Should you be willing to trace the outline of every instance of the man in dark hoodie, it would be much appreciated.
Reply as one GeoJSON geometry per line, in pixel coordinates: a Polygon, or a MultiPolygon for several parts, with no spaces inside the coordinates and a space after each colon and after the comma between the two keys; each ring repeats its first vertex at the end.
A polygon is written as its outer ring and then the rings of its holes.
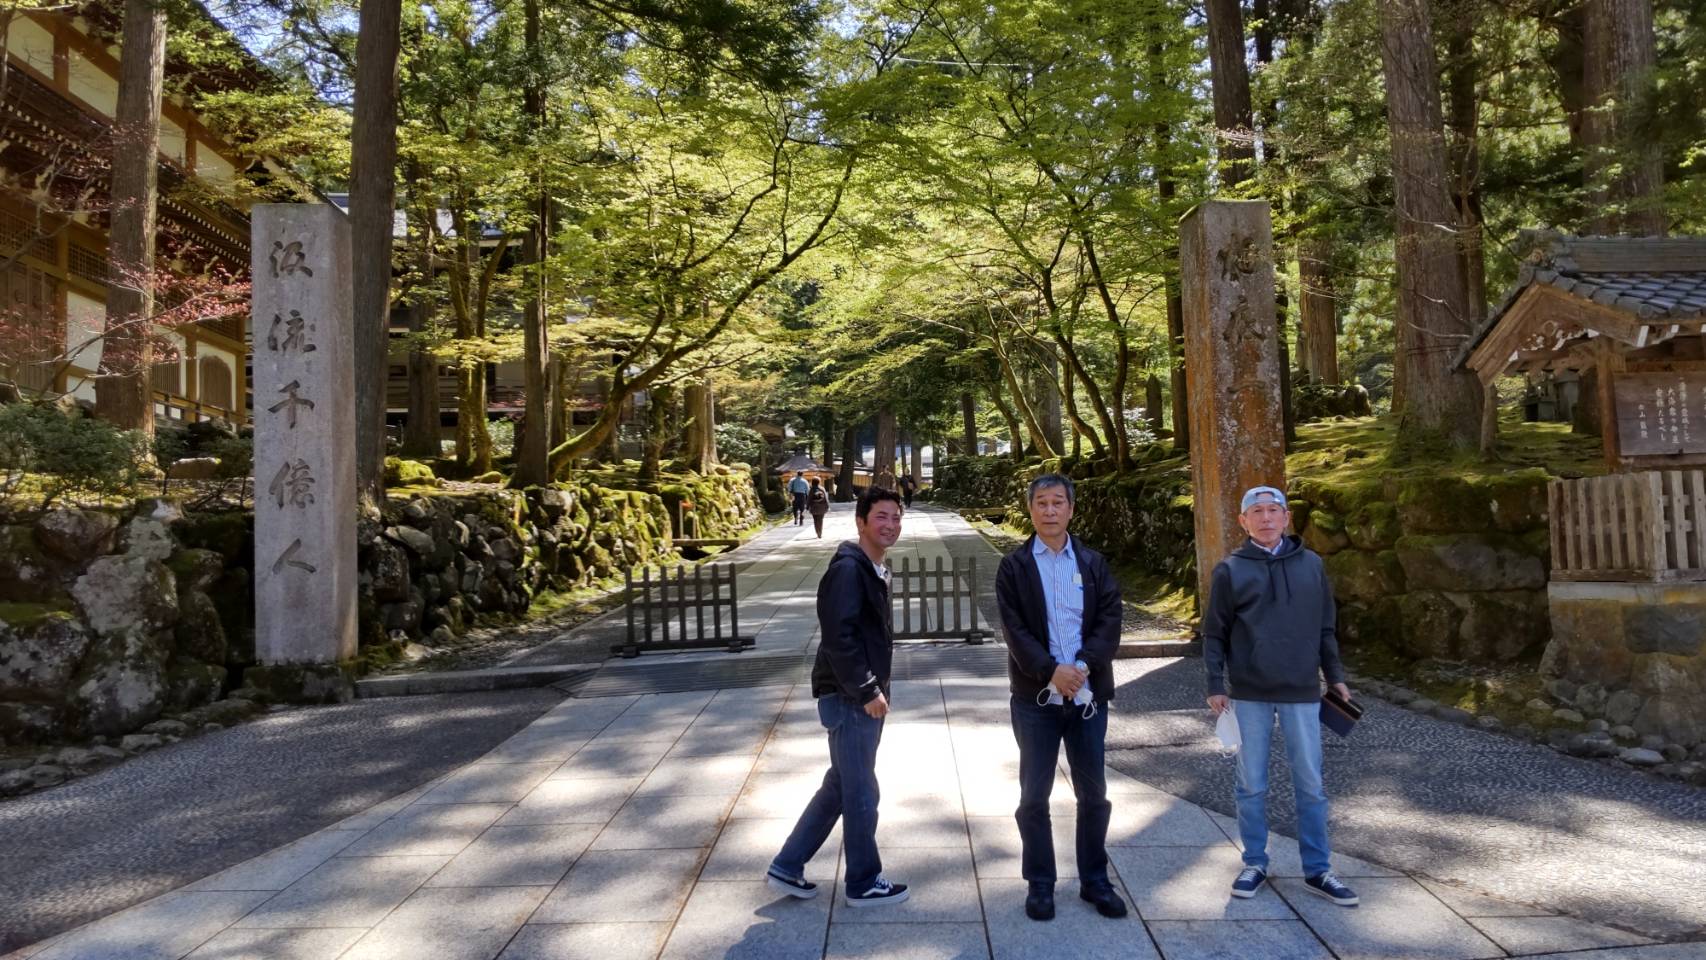
{"type": "Polygon", "coordinates": [[[1342,696],[1349,698],[1336,640],[1334,599],[1320,556],[1302,546],[1298,537],[1285,534],[1290,517],[1284,492],[1262,485],[1244,493],[1239,521],[1249,540],[1214,568],[1202,631],[1209,707],[1216,715],[1232,710],[1241,738],[1236,767],[1236,801],[1245,867],[1232,884],[1233,897],[1252,898],[1266,881],[1268,868],[1266,800],[1272,732],[1277,718],[1294,787],[1300,851],[1307,889],[1340,905],[1355,906],[1358,896],[1331,872],[1327,830],[1328,803],[1323,787],[1320,718],[1321,676],[1342,696]]]}
{"type": "Polygon", "coordinates": [[[1106,838],[1112,807],[1107,798],[1104,757],[1108,705],[1114,694],[1112,662],[1118,650],[1122,609],[1118,583],[1103,557],[1067,532],[1075,504],[1071,479],[1048,473],[1031,482],[1027,498],[1035,534],[1001,561],[996,577],[996,595],[1009,653],[1010,718],[1020,753],[1020,802],[1015,814],[1022,842],[1022,874],[1028,885],[1026,912],[1032,920],[1047,921],[1054,917],[1055,860],[1049,806],[1061,745],[1065,745],[1077,807],[1075,848],[1081,897],[1110,919],[1126,916],[1128,908],[1109,880],[1106,838]]]}
{"type": "Polygon", "coordinates": [[[817,596],[820,642],[810,680],[820,719],[828,733],[831,766],[786,842],[767,870],[766,881],[774,891],[805,900],[816,896],[816,884],[804,879],[804,866],[825,842],[838,819],[842,820],[846,862],[844,903],[859,908],[904,902],[908,896],[907,886],[884,879],[876,843],[879,792],[875,769],[876,755],[889,703],[893,639],[890,610],[889,575],[882,561],[901,533],[902,498],[890,489],[872,487],[856,503],[857,541],[843,541],[820,582],[817,596]]]}

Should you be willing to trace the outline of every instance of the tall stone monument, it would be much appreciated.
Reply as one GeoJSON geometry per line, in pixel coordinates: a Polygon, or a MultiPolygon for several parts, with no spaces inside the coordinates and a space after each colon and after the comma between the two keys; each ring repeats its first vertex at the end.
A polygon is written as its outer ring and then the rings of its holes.
{"type": "Polygon", "coordinates": [[[355,656],[357,646],[356,585],[357,577],[354,377],[350,230],[345,214],[329,204],[265,204],[252,207],[252,336],[254,411],[256,655],[263,664],[329,663],[355,656]]]}
{"type": "Polygon", "coordinates": [[[1284,439],[1280,386],[1283,375],[1276,312],[1270,212],[1266,201],[1208,201],[1195,208],[1180,221],[1180,245],[1185,356],[1189,376],[1189,421],[1200,608],[1206,609],[1213,567],[1245,538],[1236,518],[1243,491],[1257,485],[1285,486],[1284,439]]]}

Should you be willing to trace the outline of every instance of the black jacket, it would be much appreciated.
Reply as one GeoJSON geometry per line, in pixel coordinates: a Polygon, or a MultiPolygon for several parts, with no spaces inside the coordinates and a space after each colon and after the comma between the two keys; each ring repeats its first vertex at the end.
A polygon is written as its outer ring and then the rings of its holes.
{"type": "MultiPolygon", "coordinates": [[[[1017,696],[1033,699],[1050,684],[1057,662],[1049,651],[1046,600],[1033,551],[1034,535],[1002,559],[996,575],[996,597],[1009,655],[1010,690],[1017,696]]],[[[1104,703],[1114,698],[1112,662],[1118,652],[1122,615],[1120,587],[1105,559],[1074,536],[1071,543],[1083,583],[1085,600],[1082,621],[1082,649],[1079,656],[1089,668],[1089,683],[1094,700],[1104,703]]]]}
{"type": "Polygon", "coordinates": [[[811,675],[813,696],[840,695],[862,705],[874,699],[879,691],[888,696],[892,664],[893,637],[888,587],[856,541],[844,541],[837,550],[818,586],[817,605],[821,639],[811,675]]]}
{"type": "Polygon", "coordinates": [[[1202,621],[1203,653],[1209,695],[1226,694],[1236,699],[1299,703],[1320,699],[1320,674],[1330,683],[1344,682],[1337,642],[1335,602],[1320,556],[1302,546],[1298,537],[1288,536],[1275,556],[1249,540],[1213,569],[1208,607],[1202,621]]]}

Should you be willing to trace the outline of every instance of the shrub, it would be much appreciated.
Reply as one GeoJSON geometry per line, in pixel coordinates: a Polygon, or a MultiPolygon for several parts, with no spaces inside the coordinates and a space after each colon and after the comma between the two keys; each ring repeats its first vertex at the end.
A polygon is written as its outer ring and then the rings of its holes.
{"type": "Polygon", "coordinates": [[[715,440],[719,458],[726,463],[759,464],[767,443],[758,431],[744,425],[732,423],[718,423],[714,427],[715,440]]]}
{"type": "Polygon", "coordinates": [[[146,462],[148,443],[143,432],[121,430],[108,423],[52,406],[20,403],[0,406],[0,494],[25,493],[28,479],[39,489],[43,509],[67,494],[82,493],[103,497],[132,495],[141,466],[146,462]]]}

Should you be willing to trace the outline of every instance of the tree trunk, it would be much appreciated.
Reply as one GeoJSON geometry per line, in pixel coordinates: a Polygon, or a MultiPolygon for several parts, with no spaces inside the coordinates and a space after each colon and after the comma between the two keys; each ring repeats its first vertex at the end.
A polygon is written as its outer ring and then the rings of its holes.
{"type": "Polygon", "coordinates": [[[979,454],[978,434],[975,402],[975,398],[971,392],[967,391],[960,394],[960,404],[962,439],[964,447],[963,454],[970,456],[975,456],[979,454]]]}
{"type": "Polygon", "coordinates": [[[1146,387],[1145,418],[1149,424],[1151,431],[1158,434],[1163,429],[1163,390],[1160,380],[1156,375],[1152,374],[1147,378],[1146,387]]]}
{"type": "Polygon", "coordinates": [[[660,472],[662,454],[668,438],[668,410],[670,387],[657,387],[652,390],[648,398],[645,441],[640,473],[642,479],[655,480],[660,472]]]}
{"type": "Polygon", "coordinates": [[[350,217],[352,246],[354,361],[356,376],[355,456],[358,492],[364,511],[376,511],[384,501],[385,404],[392,258],[401,0],[368,0],[360,5],[351,147],[350,217]]]}
{"type": "Polygon", "coordinates": [[[1235,186],[1250,176],[1254,154],[1252,107],[1240,0],[1205,0],[1212,83],[1213,115],[1217,130],[1218,174],[1223,187],[1235,186]]]}
{"type": "Polygon", "coordinates": [[[1427,0],[1379,0],[1387,107],[1391,134],[1397,222],[1396,234],[1398,293],[1394,370],[1400,441],[1409,446],[1424,445],[1436,437],[1459,449],[1472,449],[1477,442],[1483,396],[1478,378],[1471,372],[1454,368],[1454,357],[1472,330],[1463,265],[1454,236],[1455,213],[1450,194],[1441,114],[1438,65],[1434,50],[1427,0]]]}
{"type": "Polygon", "coordinates": [[[1301,364],[1313,380],[1334,385],[1340,382],[1336,346],[1337,325],[1336,314],[1336,300],[1330,263],[1331,240],[1312,238],[1299,244],[1301,364]]]}
{"type": "Polygon", "coordinates": [[[1451,0],[1444,19],[1446,31],[1449,147],[1453,200],[1456,210],[1468,305],[1472,324],[1477,328],[1485,317],[1487,305],[1483,240],[1483,219],[1479,178],[1480,170],[1477,87],[1479,66],[1474,47],[1474,28],[1481,10],[1479,0],[1451,0]]]}
{"type": "Polygon", "coordinates": [[[847,502],[855,499],[855,468],[859,452],[857,441],[858,429],[857,425],[849,425],[842,432],[842,460],[836,482],[835,498],[839,502],[847,502]]]}
{"type": "Polygon", "coordinates": [[[158,146],[167,22],[165,8],[158,0],[125,0],[122,41],[121,72],[113,136],[110,195],[109,286],[104,325],[100,376],[96,379],[96,413],[119,428],[154,433],[151,376],[157,194],[158,146]]]}
{"type": "MultiPolygon", "coordinates": [[[[440,411],[439,407],[437,361],[425,343],[431,330],[434,310],[433,298],[425,292],[433,277],[433,229],[431,224],[437,213],[432,202],[416,202],[414,214],[410,219],[415,241],[416,269],[421,287],[409,309],[410,346],[407,370],[407,413],[402,445],[403,455],[413,457],[437,457],[440,452],[440,411]]],[[[412,173],[412,180],[419,185],[425,175],[418,169],[412,173]]]]}
{"type": "Polygon", "coordinates": [[[1655,83],[1656,52],[1652,0],[1586,0],[1585,7],[1584,94],[1588,106],[1583,119],[1584,177],[1588,192],[1591,233],[1662,237],[1666,232],[1666,218],[1662,204],[1663,158],[1660,139],[1637,120],[1650,106],[1655,83]]]}
{"type": "MultiPolygon", "coordinates": [[[[1286,451],[1290,450],[1297,440],[1296,425],[1292,396],[1292,367],[1290,339],[1287,331],[1289,308],[1289,299],[1284,290],[1276,285],[1275,301],[1276,311],[1275,316],[1281,375],[1280,388],[1283,435],[1286,451]]],[[[1283,256],[1283,247],[1275,251],[1283,256]]]]}
{"type": "Polygon", "coordinates": [[[895,449],[897,444],[897,427],[895,415],[891,409],[884,407],[878,411],[876,423],[876,437],[872,468],[873,484],[893,488],[896,463],[895,449]]]}
{"type": "MultiPolygon", "coordinates": [[[[611,387],[608,397],[614,398],[615,410],[604,445],[604,454],[609,464],[616,464],[621,462],[620,427],[623,409],[627,401],[627,394],[625,387],[626,374],[620,356],[613,356],[614,367],[610,380],[611,387]]],[[[607,404],[611,402],[608,398],[607,404]]]]}
{"type": "Polygon", "coordinates": [[[470,475],[477,476],[492,470],[492,443],[486,423],[487,389],[484,363],[466,361],[458,367],[458,461],[470,475]]]}
{"type": "Polygon", "coordinates": [[[1495,454],[1498,435],[1498,426],[1499,414],[1498,410],[1499,396],[1496,382],[1485,386],[1484,390],[1483,409],[1479,440],[1479,452],[1485,458],[1490,458],[1495,454]]]}
{"type": "Polygon", "coordinates": [[[551,427],[551,408],[546,390],[548,351],[547,307],[543,262],[545,257],[550,216],[549,199],[543,179],[542,138],[546,122],[546,99],[537,59],[541,57],[539,0],[524,0],[524,40],[529,60],[523,108],[532,133],[532,160],[535,167],[530,203],[532,219],[523,241],[521,273],[527,290],[522,308],[524,415],[522,432],[517,441],[516,462],[512,485],[518,488],[548,483],[551,427]]]}
{"type": "Polygon", "coordinates": [[[715,443],[714,398],[708,378],[689,383],[684,393],[685,415],[688,419],[685,433],[683,457],[691,470],[700,473],[708,473],[717,460],[715,443]]]}
{"type": "Polygon", "coordinates": [[[571,393],[569,364],[564,356],[556,356],[551,363],[552,427],[551,446],[555,447],[565,441],[570,421],[569,398],[571,393]]]}
{"type": "Polygon", "coordinates": [[[1100,436],[1095,430],[1082,416],[1078,408],[1076,394],[1074,387],[1075,377],[1073,364],[1069,363],[1062,366],[1062,378],[1061,393],[1065,400],[1066,411],[1073,428],[1073,455],[1076,459],[1080,454],[1080,439],[1087,436],[1091,442],[1093,458],[1102,459],[1106,454],[1106,449],[1100,436]]]}
{"type": "Polygon", "coordinates": [[[1037,378],[1045,382],[1039,384],[1041,399],[1038,412],[1043,435],[1049,446],[1057,454],[1063,450],[1065,445],[1062,417],[1062,403],[1059,372],[1060,363],[1053,351],[1043,350],[1041,354],[1041,373],[1047,375],[1037,378]]]}

